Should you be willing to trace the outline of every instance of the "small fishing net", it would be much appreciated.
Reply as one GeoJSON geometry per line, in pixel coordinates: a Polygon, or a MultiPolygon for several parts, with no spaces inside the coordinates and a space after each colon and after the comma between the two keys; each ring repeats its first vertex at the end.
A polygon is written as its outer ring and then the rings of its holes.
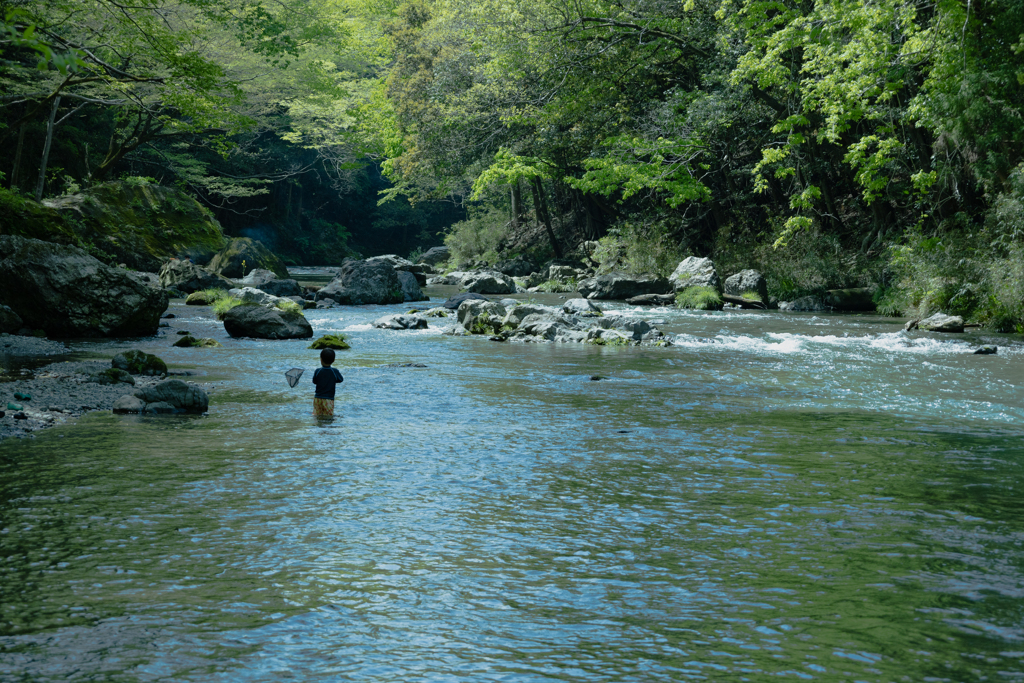
{"type": "Polygon", "coordinates": [[[293,368],[285,373],[286,378],[290,387],[294,388],[303,374],[304,370],[300,368],[293,368]]]}

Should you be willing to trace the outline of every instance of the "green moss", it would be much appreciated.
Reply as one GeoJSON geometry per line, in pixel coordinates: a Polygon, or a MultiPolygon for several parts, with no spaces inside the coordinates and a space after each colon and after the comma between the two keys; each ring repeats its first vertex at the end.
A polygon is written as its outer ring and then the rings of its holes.
{"type": "Polygon", "coordinates": [[[190,335],[185,335],[172,345],[176,347],[187,348],[215,348],[222,347],[222,344],[211,338],[195,338],[190,335]]]}
{"type": "Polygon", "coordinates": [[[538,285],[538,291],[549,293],[570,293],[578,291],[578,285],[575,278],[570,278],[565,280],[549,280],[538,285]]]}
{"type": "Polygon", "coordinates": [[[222,320],[226,313],[237,306],[243,303],[241,300],[230,296],[223,296],[213,301],[212,306],[214,313],[218,320],[222,320]]]}
{"type": "Polygon", "coordinates": [[[303,307],[292,301],[286,300],[276,302],[276,306],[277,308],[290,313],[296,313],[301,314],[303,307]]]}
{"type": "Polygon", "coordinates": [[[468,331],[472,334],[491,335],[500,331],[500,321],[491,319],[489,313],[483,312],[473,320],[468,331]]]}
{"type": "Polygon", "coordinates": [[[65,244],[75,244],[83,246],[72,225],[58,212],[51,208],[3,188],[0,188],[0,234],[20,236],[65,244]]]}
{"type": "Polygon", "coordinates": [[[627,338],[617,336],[610,338],[597,337],[588,341],[587,343],[599,346],[607,346],[618,347],[629,346],[632,344],[627,338]]]}
{"type": "Polygon", "coordinates": [[[351,349],[344,334],[338,334],[336,335],[324,335],[312,343],[308,348],[318,350],[328,348],[339,350],[351,349]]]}
{"type": "Polygon", "coordinates": [[[166,363],[157,356],[138,350],[130,350],[117,354],[112,361],[112,368],[124,370],[133,375],[148,375],[152,376],[165,375],[167,371],[166,363]]]}
{"type": "Polygon", "coordinates": [[[763,303],[762,299],[759,293],[752,291],[744,291],[739,295],[743,298],[752,301],[763,303]]]}
{"type": "Polygon", "coordinates": [[[722,299],[718,292],[713,287],[697,286],[693,286],[685,289],[677,294],[676,300],[676,304],[679,308],[699,310],[722,310],[722,299]]]}

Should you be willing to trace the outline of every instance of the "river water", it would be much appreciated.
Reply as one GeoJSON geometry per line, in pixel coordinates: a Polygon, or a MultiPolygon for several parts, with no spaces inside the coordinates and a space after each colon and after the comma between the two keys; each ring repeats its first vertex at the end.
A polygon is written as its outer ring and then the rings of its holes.
{"type": "Polygon", "coordinates": [[[870,316],[645,310],[676,342],[670,349],[517,344],[441,336],[438,329],[399,332],[370,329],[370,320],[410,305],[307,311],[317,334],[344,330],[353,344],[336,362],[344,375],[332,423],[312,419],[309,377],[318,360],[305,341],[230,340],[208,310],[176,304],[172,330],[153,339],[73,344],[83,358],[141,347],[215,385],[205,418],[143,418],[91,413],[77,423],[0,446],[0,681],[652,681],[677,680],[1012,681],[1024,679],[1024,345],[1017,336],[904,333],[898,321],[870,316]],[[222,340],[224,349],[174,349],[177,328],[222,340]],[[308,368],[299,386],[290,390],[282,373],[291,366],[308,368]],[[995,357],[969,353],[985,341],[1001,346],[995,357]]]}

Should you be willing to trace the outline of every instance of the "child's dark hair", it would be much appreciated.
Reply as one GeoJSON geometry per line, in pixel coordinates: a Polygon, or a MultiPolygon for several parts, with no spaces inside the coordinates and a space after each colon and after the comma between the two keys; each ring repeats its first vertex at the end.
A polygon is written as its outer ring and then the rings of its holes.
{"type": "Polygon", "coordinates": [[[320,355],[320,359],[322,364],[331,365],[335,360],[336,355],[334,350],[330,348],[326,348],[321,351],[320,355]]]}

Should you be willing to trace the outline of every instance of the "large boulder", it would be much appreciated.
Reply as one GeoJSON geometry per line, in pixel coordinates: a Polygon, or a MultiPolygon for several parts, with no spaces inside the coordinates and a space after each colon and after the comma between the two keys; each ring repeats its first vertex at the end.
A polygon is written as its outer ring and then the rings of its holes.
{"type": "Polygon", "coordinates": [[[587,299],[578,298],[566,300],[563,304],[562,309],[564,313],[581,317],[599,317],[604,314],[601,308],[587,299]]]}
{"type": "Polygon", "coordinates": [[[10,306],[22,319],[25,325],[34,329],[43,329],[51,337],[143,336],[155,334],[169,299],[167,293],[145,285],[127,271],[105,265],[79,248],[8,235],[0,236],[0,303],[10,306]]]}
{"type": "Polygon", "coordinates": [[[176,379],[168,379],[152,386],[134,390],[129,396],[123,397],[114,403],[114,412],[141,412],[162,414],[174,413],[202,414],[208,411],[209,401],[208,394],[202,387],[176,379]]]}
{"type": "Polygon", "coordinates": [[[630,275],[619,272],[612,272],[583,280],[578,285],[579,292],[586,298],[603,300],[612,299],[626,299],[645,294],[665,294],[672,290],[667,279],[651,275],[630,275]]]}
{"type": "Polygon", "coordinates": [[[429,326],[427,320],[421,316],[404,314],[398,314],[381,317],[372,323],[372,327],[383,329],[399,330],[414,329],[425,329],[429,326]]]}
{"type": "Polygon", "coordinates": [[[745,269],[727,278],[724,284],[724,294],[732,296],[750,298],[751,294],[755,294],[760,302],[767,303],[768,299],[767,283],[763,275],[756,270],[745,269]]]}
{"type": "Polygon", "coordinates": [[[712,261],[708,258],[688,257],[679,263],[668,279],[676,293],[692,286],[710,287],[721,293],[722,289],[719,277],[712,261]]]}
{"type": "Polygon", "coordinates": [[[453,271],[453,272],[443,275],[430,278],[426,283],[429,285],[461,286],[464,280],[470,273],[463,271],[453,271]]]}
{"type": "Polygon", "coordinates": [[[311,338],[313,334],[312,327],[300,311],[293,308],[285,309],[264,306],[253,303],[243,303],[227,311],[223,317],[225,329],[231,337],[247,337],[265,339],[278,339],[311,338]]]}
{"type": "Polygon", "coordinates": [[[514,281],[508,276],[496,271],[477,271],[468,274],[464,277],[461,284],[467,292],[483,294],[516,294],[516,286],[514,281]]]}
{"type": "Polygon", "coordinates": [[[12,334],[17,332],[24,327],[24,323],[21,317],[12,309],[8,306],[4,305],[0,305],[0,333],[5,333],[12,334]]]}
{"type": "Polygon", "coordinates": [[[434,266],[440,263],[448,261],[451,255],[450,249],[446,246],[437,246],[431,248],[422,254],[417,261],[420,263],[425,263],[434,266]]]}
{"type": "Polygon", "coordinates": [[[457,312],[457,323],[456,330],[462,329],[474,334],[491,334],[500,330],[506,310],[501,303],[489,301],[472,299],[462,302],[459,306],[457,312]]]}
{"type": "Polygon", "coordinates": [[[238,299],[244,303],[254,303],[265,306],[277,306],[285,302],[294,303],[294,301],[285,297],[279,297],[268,293],[260,289],[256,289],[251,287],[244,287],[240,289],[233,289],[229,291],[230,295],[238,299]]]}
{"type": "Polygon", "coordinates": [[[427,284],[427,278],[426,274],[430,266],[415,264],[395,254],[387,254],[366,259],[366,261],[371,263],[382,262],[387,263],[393,267],[396,271],[402,271],[411,273],[415,278],[419,286],[423,286],[427,284]]]}
{"type": "Polygon", "coordinates": [[[266,269],[254,269],[239,281],[243,286],[261,290],[269,294],[279,297],[303,296],[303,289],[295,279],[278,278],[276,274],[266,269]]]}
{"type": "Polygon", "coordinates": [[[209,270],[229,278],[242,278],[252,270],[257,268],[272,271],[277,277],[286,279],[290,276],[283,262],[260,242],[244,237],[233,239],[219,252],[212,259],[209,264],[209,270]]]}
{"type": "Polygon", "coordinates": [[[158,277],[160,285],[167,288],[172,288],[186,294],[207,289],[217,289],[228,290],[234,287],[231,281],[187,260],[171,259],[161,267],[158,277]]]}
{"type": "Polygon", "coordinates": [[[412,273],[407,271],[395,271],[399,280],[405,301],[420,301],[429,300],[429,297],[423,294],[416,276],[412,273]]]}
{"type": "Polygon", "coordinates": [[[918,329],[926,331],[953,333],[960,333],[964,331],[964,322],[961,316],[951,316],[940,312],[918,322],[918,329]]]}
{"type": "Polygon", "coordinates": [[[348,260],[342,266],[337,276],[327,285],[317,292],[315,298],[318,302],[327,299],[347,305],[385,304],[402,303],[404,299],[401,283],[394,268],[386,262],[380,261],[373,262],[358,260],[348,260]]]}
{"type": "Polygon", "coordinates": [[[825,294],[824,303],[834,310],[841,311],[873,311],[877,308],[874,300],[875,288],[865,287],[863,288],[855,288],[828,290],[825,294]]]}
{"type": "Polygon", "coordinates": [[[552,319],[559,314],[559,309],[554,307],[537,304],[521,303],[508,309],[502,320],[502,327],[508,327],[517,328],[527,316],[534,315],[550,316],[552,319]]]}

